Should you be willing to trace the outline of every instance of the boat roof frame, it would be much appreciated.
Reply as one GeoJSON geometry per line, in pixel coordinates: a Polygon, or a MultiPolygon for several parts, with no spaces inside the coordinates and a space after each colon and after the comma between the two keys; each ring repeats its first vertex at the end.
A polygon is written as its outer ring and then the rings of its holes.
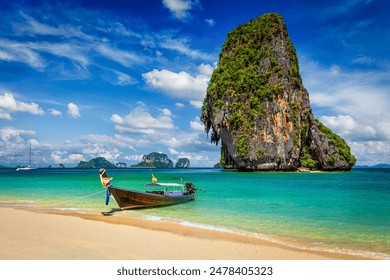
{"type": "Polygon", "coordinates": [[[185,186],[183,184],[175,183],[149,183],[144,185],[147,187],[181,187],[185,186]]]}

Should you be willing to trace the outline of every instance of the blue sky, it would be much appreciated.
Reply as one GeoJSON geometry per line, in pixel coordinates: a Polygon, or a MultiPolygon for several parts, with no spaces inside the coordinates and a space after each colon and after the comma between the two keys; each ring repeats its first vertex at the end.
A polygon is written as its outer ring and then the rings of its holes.
{"type": "Polygon", "coordinates": [[[0,22],[0,165],[13,166],[27,163],[29,141],[33,147],[33,165],[39,167],[64,165],[72,167],[80,161],[102,156],[114,163],[123,161],[129,165],[140,161],[143,155],[154,151],[163,152],[175,162],[180,156],[189,158],[192,166],[211,166],[219,161],[220,147],[210,143],[199,120],[201,106],[209,80],[228,32],[237,26],[268,12],[278,12],[283,16],[298,55],[303,83],[308,90],[314,115],[345,139],[351,147],[359,165],[383,163],[390,163],[390,5],[388,1],[368,0],[317,1],[253,0],[231,1],[182,0],[76,1],[1,1],[0,6],[2,18],[0,22]]]}

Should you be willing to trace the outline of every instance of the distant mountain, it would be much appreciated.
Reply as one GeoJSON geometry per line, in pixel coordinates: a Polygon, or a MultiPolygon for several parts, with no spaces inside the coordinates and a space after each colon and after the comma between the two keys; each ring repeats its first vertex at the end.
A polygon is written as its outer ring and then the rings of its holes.
{"type": "Polygon", "coordinates": [[[87,162],[81,161],[80,162],[77,166],[76,168],[116,168],[116,166],[107,160],[103,157],[100,157],[92,159],[91,160],[87,162]]]}
{"type": "Polygon", "coordinates": [[[126,168],[127,167],[126,163],[122,162],[118,162],[117,164],[116,162],[116,167],[119,168],[126,168]]]}
{"type": "Polygon", "coordinates": [[[135,165],[130,166],[133,167],[145,167],[164,168],[173,168],[174,166],[172,160],[170,160],[166,154],[156,152],[152,152],[152,153],[143,156],[143,161],[135,165]]]}
{"type": "Polygon", "coordinates": [[[179,158],[175,166],[175,168],[189,168],[190,166],[190,162],[188,158],[179,158]]]}
{"type": "Polygon", "coordinates": [[[361,166],[356,166],[353,168],[390,168],[390,164],[376,164],[378,165],[369,166],[365,165],[361,166]]]}
{"type": "Polygon", "coordinates": [[[390,168],[390,164],[378,164],[371,167],[372,168],[390,168]]]}

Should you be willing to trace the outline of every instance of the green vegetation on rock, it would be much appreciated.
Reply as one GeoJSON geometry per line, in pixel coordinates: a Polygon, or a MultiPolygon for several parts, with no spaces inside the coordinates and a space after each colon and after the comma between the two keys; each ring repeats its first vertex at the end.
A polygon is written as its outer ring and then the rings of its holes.
{"type": "Polygon", "coordinates": [[[222,139],[221,156],[221,164],[226,168],[236,168],[240,170],[295,170],[300,167],[328,170],[350,170],[356,160],[345,141],[321,124],[315,121],[311,110],[308,93],[302,83],[296,51],[290,39],[282,17],[275,13],[268,13],[237,27],[229,33],[220,53],[218,65],[212,74],[202,108],[201,119],[205,125],[207,133],[211,129],[211,141],[217,144],[222,139]]]}
{"type": "Polygon", "coordinates": [[[99,157],[89,160],[88,162],[82,161],[78,164],[76,168],[116,168],[116,166],[107,160],[103,157],[99,157]]]}
{"type": "Polygon", "coordinates": [[[152,152],[152,153],[143,156],[143,161],[135,165],[130,166],[133,167],[137,167],[142,168],[146,167],[163,168],[173,168],[173,163],[168,157],[166,154],[156,152],[152,152]]]}
{"type": "Polygon", "coordinates": [[[189,168],[190,166],[190,162],[188,158],[179,158],[175,165],[175,168],[189,168]]]}
{"type": "MultiPolygon", "coordinates": [[[[279,65],[278,57],[268,43],[272,41],[274,37],[282,34],[288,38],[286,29],[280,15],[271,13],[239,26],[229,34],[222,48],[219,63],[211,78],[210,84],[207,90],[207,94],[214,103],[212,110],[215,114],[223,110],[230,113],[229,122],[229,127],[234,137],[234,142],[239,157],[247,157],[249,149],[249,137],[252,133],[257,119],[266,113],[261,102],[271,100],[282,93],[284,89],[283,85],[277,83],[273,77],[274,72],[279,76],[285,76],[291,72],[296,79],[300,81],[298,61],[295,54],[295,49],[293,49],[292,58],[295,63],[290,70],[279,65]]],[[[292,44],[288,40],[288,47],[293,48],[292,44]]],[[[204,109],[208,102],[205,98],[204,109]]]]}
{"type": "Polygon", "coordinates": [[[300,165],[303,167],[311,169],[317,169],[318,167],[318,161],[314,159],[313,158],[308,147],[306,146],[304,147],[303,147],[301,156],[300,157],[300,165]]]}
{"type": "MultiPolygon", "coordinates": [[[[350,150],[350,148],[345,141],[345,140],[336,134],[332,132],[332,130],[327,127],[323,124],[317,119],[315,119],[316,122],[320,131],[328,138],[330,143],[334,146],[336,147],[336,151],[339,155],[341,159],[345,161],[351,166],[353,166],[356,162],[356,158],[352,154],[350,150]]],[[[333,165],[335,161],[333,157],[329,157],[327,160],[328,164],[333,165]]]]}

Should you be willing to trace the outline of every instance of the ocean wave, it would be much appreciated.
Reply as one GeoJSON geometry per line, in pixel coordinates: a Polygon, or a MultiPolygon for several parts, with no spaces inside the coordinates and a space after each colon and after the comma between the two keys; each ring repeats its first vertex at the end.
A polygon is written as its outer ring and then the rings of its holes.
{"type": "Polygon", "coordinates": [[[390,260],[390,255],[385,253],[362,250],[357,250],[344,248],[323,244],[298,241],[293,239],[266,234],[249,232],[244,230],[199,223],[183,220],[165,217],[150,215],[143,215],[142,218],[146,220],[159,221],[167,221],[176,223],[186,227],[189,227],[218,232],[227,233],[246,237],[253,238],[296,249],[308,251],[312,252],[341,254],[363,258],[390,260]]]}
{"type": "Polygon", "coordinates": [[[13,203],[19,203],[23,204],[26,203],[35,204],[36,202],[32,200],[2,200],[1,202],[0,200],[0,204],[13,203]]]}
{"type": "Polygon", "coordinates": [[[54,210],[63,211],[73,211],[81,213],[87,213],[87,211],[91,210],[89,209],[83,208],[67,207],[62,207],[58,208],[53,208],[54,210]]]}
{"type": "Polygon", "coordinates": [[[148,215],[144,215],[143,214],[142,219],[153,221],[160,221],[164,218],[158,216],[148,215]]]}

